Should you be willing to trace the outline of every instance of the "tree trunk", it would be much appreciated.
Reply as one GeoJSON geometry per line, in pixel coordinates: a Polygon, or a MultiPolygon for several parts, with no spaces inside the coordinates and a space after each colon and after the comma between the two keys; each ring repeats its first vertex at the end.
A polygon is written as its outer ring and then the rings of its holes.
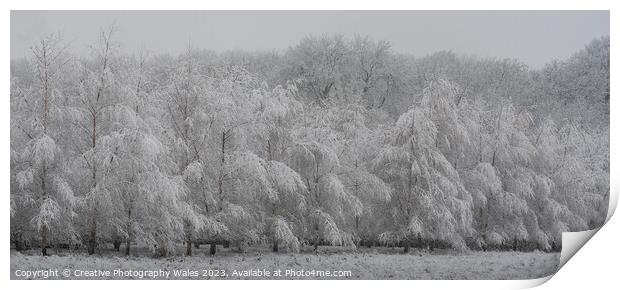
{"type": "MultiPolygon", "coordinates": [[[[48,227],[44,224],[41,229],[41,242],[42,254],[43,256],[47,256],[48,239],[49,231],[48,227]]],[[[43,195],[43,197],[44,203],[48,197],[47,198],[46,183],[46,179],[47,171],[46,164],[47,163],[43,162],[42,171],[42,176],[41,183],[43,195]]],[[[46,109],[47,111],[47,106],[46,109]]]]}
{"type": "Polygon", "coordinates": [[[159,251],[159,253],[160,257],[164,257],[168,256],[168,251],[166,247],[162,246],[160,246],[159,251]]]}
{"type": "Polygon", "coordinates": [[[130,255],[130,251],[132,239],[132,207],[130,206],[128,210],[128,218],[126,228],[127,226],[127,233],[126,246],[125,253],[128,257],[130,255]]]}
{"type": "Polygon", "coordinates": [[[42,254],[43,256],[47,256],[48,238],[48,230],[47,226],[44,225],[41,230],[42,240],[42,244],[41,246],[42,250],[42,254]]]}
{"type": "Polygon", "coordinates": [[[273,246],[273,252],[278,252],[278,240],[276,239],[274,239],[273,246]]]}
{"type": "Polygon", "coordinates": [[[186,243],[186,254],[187,256],[191,256],[192,254],[192,244],[191,240],[187,240],[186,243]]]}
{"type": "Polygon", "coordinates": [[[317,252],[318,251],[319,241],[320,239],[318,235],[317,236],[315,239],[314,244],[314,252],[317,252]]]}
{"type": "Polygon", "coordinates": [[[89,236],[88,250],[88,254],[91,255],[95,253],[96,244],[97,230],[97,224],[96,219],[94,216],[92,219],[89,236]]]}
{"type": "Polygon", "coordinates": [[[218,191],[219,203],[218,208],[220,213],[223,209],[224,198],[223,185],[224,180],[224,175],[223,170],[224,172],[225,157],[225,153],[226,135],[226,131],[222,132],[221,149],[220,170],[220,175],[218,179],[218,191]]]}
{"type": "Polygon", "coordinates": [[[11,235],[12,241],[14,244],[16,251],[20,251],[24,250],[24,244],[21,232],[17,232],[12,234],[11,235]]]}
{"type": "Polygon", "coordinates": [[[15,250],[19,252],[23,251],[24,249],[24,245],[22,241],[21,240],[18,240],[14,241],[15,246],[15,250]]]}
{"type": "Polygon", "coordinates": [[[404,253],[409,253],[410,247],[410,243],[408,239],[406,239],[403,241],[404,245],[404,253]]]}
{"type": "MultiPolygon", "coordinates": [[[[360,226],[360,218],[359,216],[355,216],[355,233],[357,237],[355,243],[356,248],[360,248],[358,247],[360,246],[362,241],[359,228],[360,226]]],[[[355,188],[355,195],[357,198],[358,194],[358,185],[356,181],[355,188]]],[[[357,170],[357,159],[355,162],[355,167],[357,170]]]]}
{"type": "Polygon", "coordinates": [[[131,239],[129,237],[132,235],[129,235],[129,236],[126,241],[125,255],[129,256],[130,254],[131,243],[131,239]]]}
{"type": "Polygon", "coordinates": [[[515,237],[513,241],[513,251],[517,251],[518,249],[518,241],[515,237]]]}
{"type": "Polygon", "coordinates": [[[186,246],[186,254],[187,256],[191,256],[192,254],[192,232],[193,230],[191,225],[187,222],[185,222],[184,225],[185,230],[185,234],[186,242],[185,240],[186,246]]]}
{"type": "Polygon", "coordinates": [[[115,251],[120,252],[120,247],[122,243],[122,242],[116,230],[112,232],[112,240],[113,246],[115,251]]]}
{"type": "Polygon", "coordinates": [[[217,244],[214,242],[213,241],[210,245],[210,255],[214,255],[216,254],[217,244]]]}
{"type": "Polygon", "coordinates": [[[423,243],[423,241],[422,237],[420,233],[418,233],[417,236],[417,243],[418,247],[421,247],[423,243]]]}
{"type": "Polygon", "coordinates": [[[197,241],[196,241],[192,244],[194,244],[194,248],[197,249],[201,248],[200,247],[200,243],[197,241]]]}

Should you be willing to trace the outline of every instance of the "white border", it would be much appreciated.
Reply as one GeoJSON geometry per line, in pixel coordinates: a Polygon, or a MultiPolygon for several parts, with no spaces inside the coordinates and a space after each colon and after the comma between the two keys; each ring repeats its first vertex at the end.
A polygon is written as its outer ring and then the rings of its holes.
{"type": "MultiPolygon", "coordinates": [[[[615,96],[616,75],[618,64],[615,45],[617,20],[614,19],[617,1],[590,1],[532,0],[510,1],[470,0],[466,1],[450,0],[437,0],[421,2],[384,0],[380,1],[350,1],[320,0],[304,1],[264,0],[209,1],[159,0],[144,1],[108,0],[95,1],[59,0],[50,1],[38,0],[15,0],[10,3],[2,2],[5,9],[1,15],[2,37],[5,41],[1,48],[4,56],[1,60],[2,72],[2,90],[5,94],[2,100],[0,134],[0,152],[4,152],[1,158],[3,165],[0,169],[0,180],[5,190],[3,211],[4,215],[0,224],[0,233],[7,233],[0,244],[0,256],[3,262],[0,268],[0,289],[65,289],[69,288],[84,289],[109,289],[113,287],[124,286],[146,288],[167,288],[176,287],[180,281],[143,281],[135,283],[127,281],[108,281],[97,283],[86,281],[10,281],[9,268],[9,220],[8,188],[9,180],[9,108],[10,14],[10,10],[73,10],[86,9],[131,10],[177,10],[196,9],[225,10],[229,9],[248,10],[275,10],[298,9],[325,10],[381,10],[404,9],[429,10],[611,10],[611,72],[612,80],[611,95],[615,96]]],[[[581,289],[595,285],[611,288],[617,284],[616,278],[619,254],[617,248],[620,235],[617,218],[614,218],[594,236],[575,258],[564,267],[547,283],[542,286],[543,289],[581,289]]],[[[289,281],[183,281],[181,287],[191,287],[195,289],[221,288],[233,286],[239,287],[315,289],[319,287],[381,288],[388,287],[427,289],[489,289],[533,287],[549,280],[544,278],[535,280],[520,281],[320,281],[316,280],[303,282],[289,281]]],[[[619,125],[611,126],[611,200],[617,203],[619,178],[618,165],[620,160],[615,152],[619,147],[619,125]]],[[[619,101],[611,97],[611,124],[620,124],[617,116],[619,101]]],[[[611,205],[610,213],[615,209],[615,205],[611,205]]]]}

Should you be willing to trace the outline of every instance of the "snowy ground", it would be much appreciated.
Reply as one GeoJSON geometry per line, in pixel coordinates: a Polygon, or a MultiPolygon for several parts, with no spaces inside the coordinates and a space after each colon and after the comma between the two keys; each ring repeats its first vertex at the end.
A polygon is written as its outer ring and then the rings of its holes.
{"type": "Polygon", "coordinates": [[[102,255],[89,256],[82,253],[60,253],[46,257],[30,253],[22,254],[11,250],[11,279],[37,279],[83,279],[275,279],[529,279],[542,277],[554,273],[559,261],[559,253],[527,252],[477,252],[459,253],[440,251],[433,252],[413,250],[408,254],[399,253],[403,249],[375,248],[335,253],[335,249],[324,248],[319,254],[305,253],[296,254],[284,253],[272,253],[265,250],[256,250],[238,254],[228,249],[220,250],[214,258],[203,253],[209,246],[204,246],[191,257],[152,258],[147,256],[126,257],[114,252],[106,252],[102,255]],[[327,277],[328,273],[340,277],[327,277]],[[275,276],[280,269],[280,276],[275,276]]]}

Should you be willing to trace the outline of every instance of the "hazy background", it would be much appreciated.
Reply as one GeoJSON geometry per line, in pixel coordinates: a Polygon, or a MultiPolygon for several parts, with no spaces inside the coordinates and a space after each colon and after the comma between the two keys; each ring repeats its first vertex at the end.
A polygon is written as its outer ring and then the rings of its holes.
{"type": "Polygon", "coordinates": [[[420,56],[441,50],[451,50],[460,54],[472,54],[485,57],[489,56],[518,58],[535,69],[555,58],[566,58],[583,47],[594,38],[610,34],[609,11],[11,11],[11,60],[29,55],[29,47],[41,38],[52,33],[60,32],[64,40],[71,42],[70,50],[79,54],[89,53],[89,45],[94,44],[100,31],[114,25],[116,29],[115,39],[122,51],[131,53],[143,49],[156,53],[168,52],[176,55],[185,49],[190,41],[192,47],[221,51],[231,49],[258,50],[282,50],[298,43],[304,36],[326,33],[342,33],[350,37],[356,33],[390,41],[395,51],[409,53],[420,56]]]}

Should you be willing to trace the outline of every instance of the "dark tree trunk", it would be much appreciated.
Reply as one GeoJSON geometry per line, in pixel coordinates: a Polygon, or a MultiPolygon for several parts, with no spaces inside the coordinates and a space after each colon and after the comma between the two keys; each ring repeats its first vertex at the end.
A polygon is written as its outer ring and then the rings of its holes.
{"type": "Polygon", "coordinates": [[[164,247],[160,247],[159,249],[159,253],[160,257],[164,257],[168,256],[168,250],[164,247]]]}
{"type": "MultiPolygon", "coordinates": [[[[49,234],[49,230],[47,226],[43,225],[41,229],[41,242],[42,254],[43,256],[47,256],[48,239],[49,234]]],[[[42,176],[42,189],[44,197],[44,200],[48,198],[47,196],[46,187],[46,173],[47,171],[45,162],[43,163],[42,176]]],[[[45,107],[45,120],[44,129],[46,129],[47,115],[47,89],[46,87],[45,107]]],[[[46,81],[46,85],[47,87],[47,79],[46,81]]]]}
{"type": "Polygon", "coordinates": [[[131,206],[128,210],[128,218],[126,228],[127,226],[127,235],[126,244],[125,253],[128,257],[130,255],[130,251],[133,234],[132,236],[132,210],[131,206]]]}
{"type": "Polygon", "coordinates": [[[13,242],[15,246],[16,251],[20,251],[24,250],[24,245],[21,235],[14,238],[13,242]]]}
{"type": "Polygon", "coordinates": [[[214,242],[213,241],[210,245],[210,255],[214,255],[216,254],[217,244],[214,242]]]}
{"type": "Polygon", "coordinates": [[[126,241],[125,255],[129,256],[130,255],[131,241],[129,237],[126,241]]]}
{"type": "Polygon", "coordinates": [[[409,253],[410,248],[410,244],[408,239],[406,239],[403,241],[404,245],[404,253],[409,253]]]}
{"type": "Polygon", "coordinates": [[[43,226],[41,231],[42,239],[42,246],[41,244],[42,250],[42,254],[43,256],[47,256],[48,238],[48,230],[47,226],[43,226]]]}
{"type": "Polygon", "coordinates": [[[184,222],[185,239],[186,249],[186,253],[184,253],[188,256],[192,256],[192,249],[193,231],[194,229],[192,224],[187,221],[184,222]]]}
{"type": "Polygon", "coordinates": [[[320,240],[319,237],[317,237],[314,242],[314,252],[317,252],[318,251],[319,241],[320,240]]]}
{"type": "Polygon", "coordinates": [[[278,252],[278,240],[276,240],[278,239],[274,240],[273,245],[273,252],[278,252]]]}
{"type": "Polygon", "coordinates": [[[96,244],[97,228],[97,224],[95,219],[93,216],[93,219],[91,223],[91,226],[89,236],[88,250],[88,254],[91,255],[95,253],[96,244]]]}
{"type": "Polygon", "coordinates": [[[120,249],[122,242],[117,232],[118,231],[113,231],[112,236],[112,243],[115,251],[120,252],[120,249]]]}
{"type": "Polygon", "coordinates": [[[186,254],[187,256],[191,256],[192,254],[192,244],[191,239],[188,239],[186,242],[186,254]]]}

